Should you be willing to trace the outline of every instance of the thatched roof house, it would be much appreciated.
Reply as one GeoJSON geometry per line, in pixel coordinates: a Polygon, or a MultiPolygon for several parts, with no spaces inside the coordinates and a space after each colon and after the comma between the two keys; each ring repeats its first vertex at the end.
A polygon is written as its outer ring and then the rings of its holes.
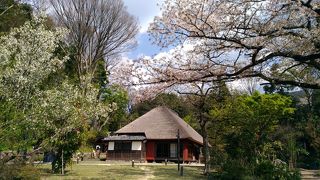
{"type": "Polygon", "coordinates": [[[202,136],[198,133],[172,110],[162,106],[153,109],[117,131],[116,130],[115,136],[110,136],[103,139],[108,145],[108,159],[127,160],[137,159],[135,160],[160,161],[165,159],[172,160],[177,160],[177,137],[178,129],[181,141],[180,145],[181,149],[180,156],[183,161],[194,161],[199,159],[200,148],[203,144],[202,136]]]}
{"type": "Polygon", "coordinates": [[[158,140],[165,139],[177,139],[177,130],[180,129],[180,138],[183,139],[190,139],[190,140],[200,144],[203,144],[202,136],[198,133],[189,125],[174,112],[170,109],[162,106],[155,108],[135,120],[122,128],[115,133],[118,134],[127,134],[144,133],[147,140],[148,139],[158,140]]]}

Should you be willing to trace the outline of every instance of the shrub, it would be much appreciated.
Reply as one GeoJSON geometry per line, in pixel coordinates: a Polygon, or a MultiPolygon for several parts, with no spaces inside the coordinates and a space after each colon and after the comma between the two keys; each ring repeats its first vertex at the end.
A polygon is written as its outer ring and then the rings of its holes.
{"type": "Polygon", "coordinates": [[[252,171],[250,166],[246,165],[240,161],[238,160],[229,160],[223,165],[222,170],[223,170],[221,174],[220,173],[220,178],[226,180],[233,180],[237,179],[242,180],[246,180],[253,179],[251,175],[252,175],[252,171]]]}
{"type": "Polygon", "coordinates": [[[287,165],[282,163],[278,164],[271,163],[273,162],[269,160],[265,160],[265,161],[260,162],[255,168],[254,172],[255,176],[262,180],[300,180],[301,178],[300,172],[296,170],[290,171],[287,165]]]}
{"type": "Polygon", "coordinates": [[[25,164],[25,162],[20,160],[13,160],[15,161],[10,161],[10,163],[6,163],[2,162],[0,164],[0,180],[9,180],[13,179],[17,180],[21,179],[40,179],[40,171],[36,168],[31,165],[25,164]]]}
{"type": "Polygon", "coordinates": [[[274,164],[271,160],[265,160],[258,163],[252,162],[250,163],[239,160],[232,159],[227,161],[222,167],[221,172],[209,174],[209,179],[234,180],[300,180],[301,178],[300,171],[296,170],[291,171],[285,163],[274,164]]]}

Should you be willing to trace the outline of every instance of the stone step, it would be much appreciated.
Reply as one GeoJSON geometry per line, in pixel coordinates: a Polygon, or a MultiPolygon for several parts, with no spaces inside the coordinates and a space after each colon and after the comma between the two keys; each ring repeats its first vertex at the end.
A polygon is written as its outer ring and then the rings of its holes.
{"type": "Polygon", "coordinates": [[[319,170],[309,170],[301,169],[300,174],[301,172],[301,179],[304,180],[320,180],[320,176],[318,176],[319,172],[319,170]]]}

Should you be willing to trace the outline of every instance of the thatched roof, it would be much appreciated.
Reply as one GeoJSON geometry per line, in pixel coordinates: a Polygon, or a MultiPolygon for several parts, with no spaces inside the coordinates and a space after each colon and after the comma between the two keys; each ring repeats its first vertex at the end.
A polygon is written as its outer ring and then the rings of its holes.
{"type": "Polygon", "coordinates": [[[177,139],[176,135],[179,128],[180,134],[180,139],[189,139],[202,145],[203,141],[202,136],[198,133],[172,110],[162,106],[159,107],[155,108],[135,120],[122,128],[115,133],[118,134],[127,134],[144,133],[147,139],[177,139]]]}
{"type": "Polygon", "coordinates": [[[124,135],[121,135],[117,136],[109,136],[102,139],[104,141],[122,141],[124,140],[137,141],[145,140],[147,138],[144,136],[138,136],[124,135]]]}

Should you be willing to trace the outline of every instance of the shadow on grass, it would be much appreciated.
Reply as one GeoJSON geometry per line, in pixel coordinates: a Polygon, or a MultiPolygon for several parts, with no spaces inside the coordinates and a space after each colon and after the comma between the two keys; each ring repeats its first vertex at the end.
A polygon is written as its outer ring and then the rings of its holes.
{"type": "Polygon", "coordinates": [[[52,174],[49,166],[43,166],[38,168],[41,172],[41,179],[97,179],[120,180],[132,180],[145,178],[147,176],[151,176],[155,180],[164,179],[162,180],[173,179],[192,179],[203,180],[208,178],[202,175],[202,169],[195,167],[184,167],[184,176],[180,176],[176,166],[136,166],[134,167],[122,165],[107,166],[103,166],[87,165],[89,166],[82,165],[78,165],[70,167],[64,176],[57,174],[52,174]]]}
{"type": "Polygon", "coordinates": [[[98,172],[98,175],[103,176],[115,177],[138,176],[143,176],[145,175],[144,171],[143,171],[137,167],[134,168],[126,166],[115,167],[109,166],[108,168],[102,171],[98,172]]]}
{"type": "Polygon", "coordinates": [[[202,170],[201,168],[193,167],[184,167],[184,171],[183,176],[180,176],[180,172],[178,171],[177,167],[161,166],[159,167],[152,167],[151,170],[154,171],[153,174],[155,177],[155,179],[164,179],[162,180],[169,179],[194,179],[203,180],[207,179],[207,176],[205,176],[202,174],[202,170]]]}
{"type": "Polygon", "coordinates": [[[54,176],[58,177],[62,176],[60,177],[69,176],[75,176],[78,174],[74,172],[75,171],[69,170],[65,170],[65,174],[63,175],[60,173],[53,173],[51,169],[51,165],[50,167],[48,166],[40,166],[36,168],[39,170],[41,177],[50,177],[54,176]]]}

